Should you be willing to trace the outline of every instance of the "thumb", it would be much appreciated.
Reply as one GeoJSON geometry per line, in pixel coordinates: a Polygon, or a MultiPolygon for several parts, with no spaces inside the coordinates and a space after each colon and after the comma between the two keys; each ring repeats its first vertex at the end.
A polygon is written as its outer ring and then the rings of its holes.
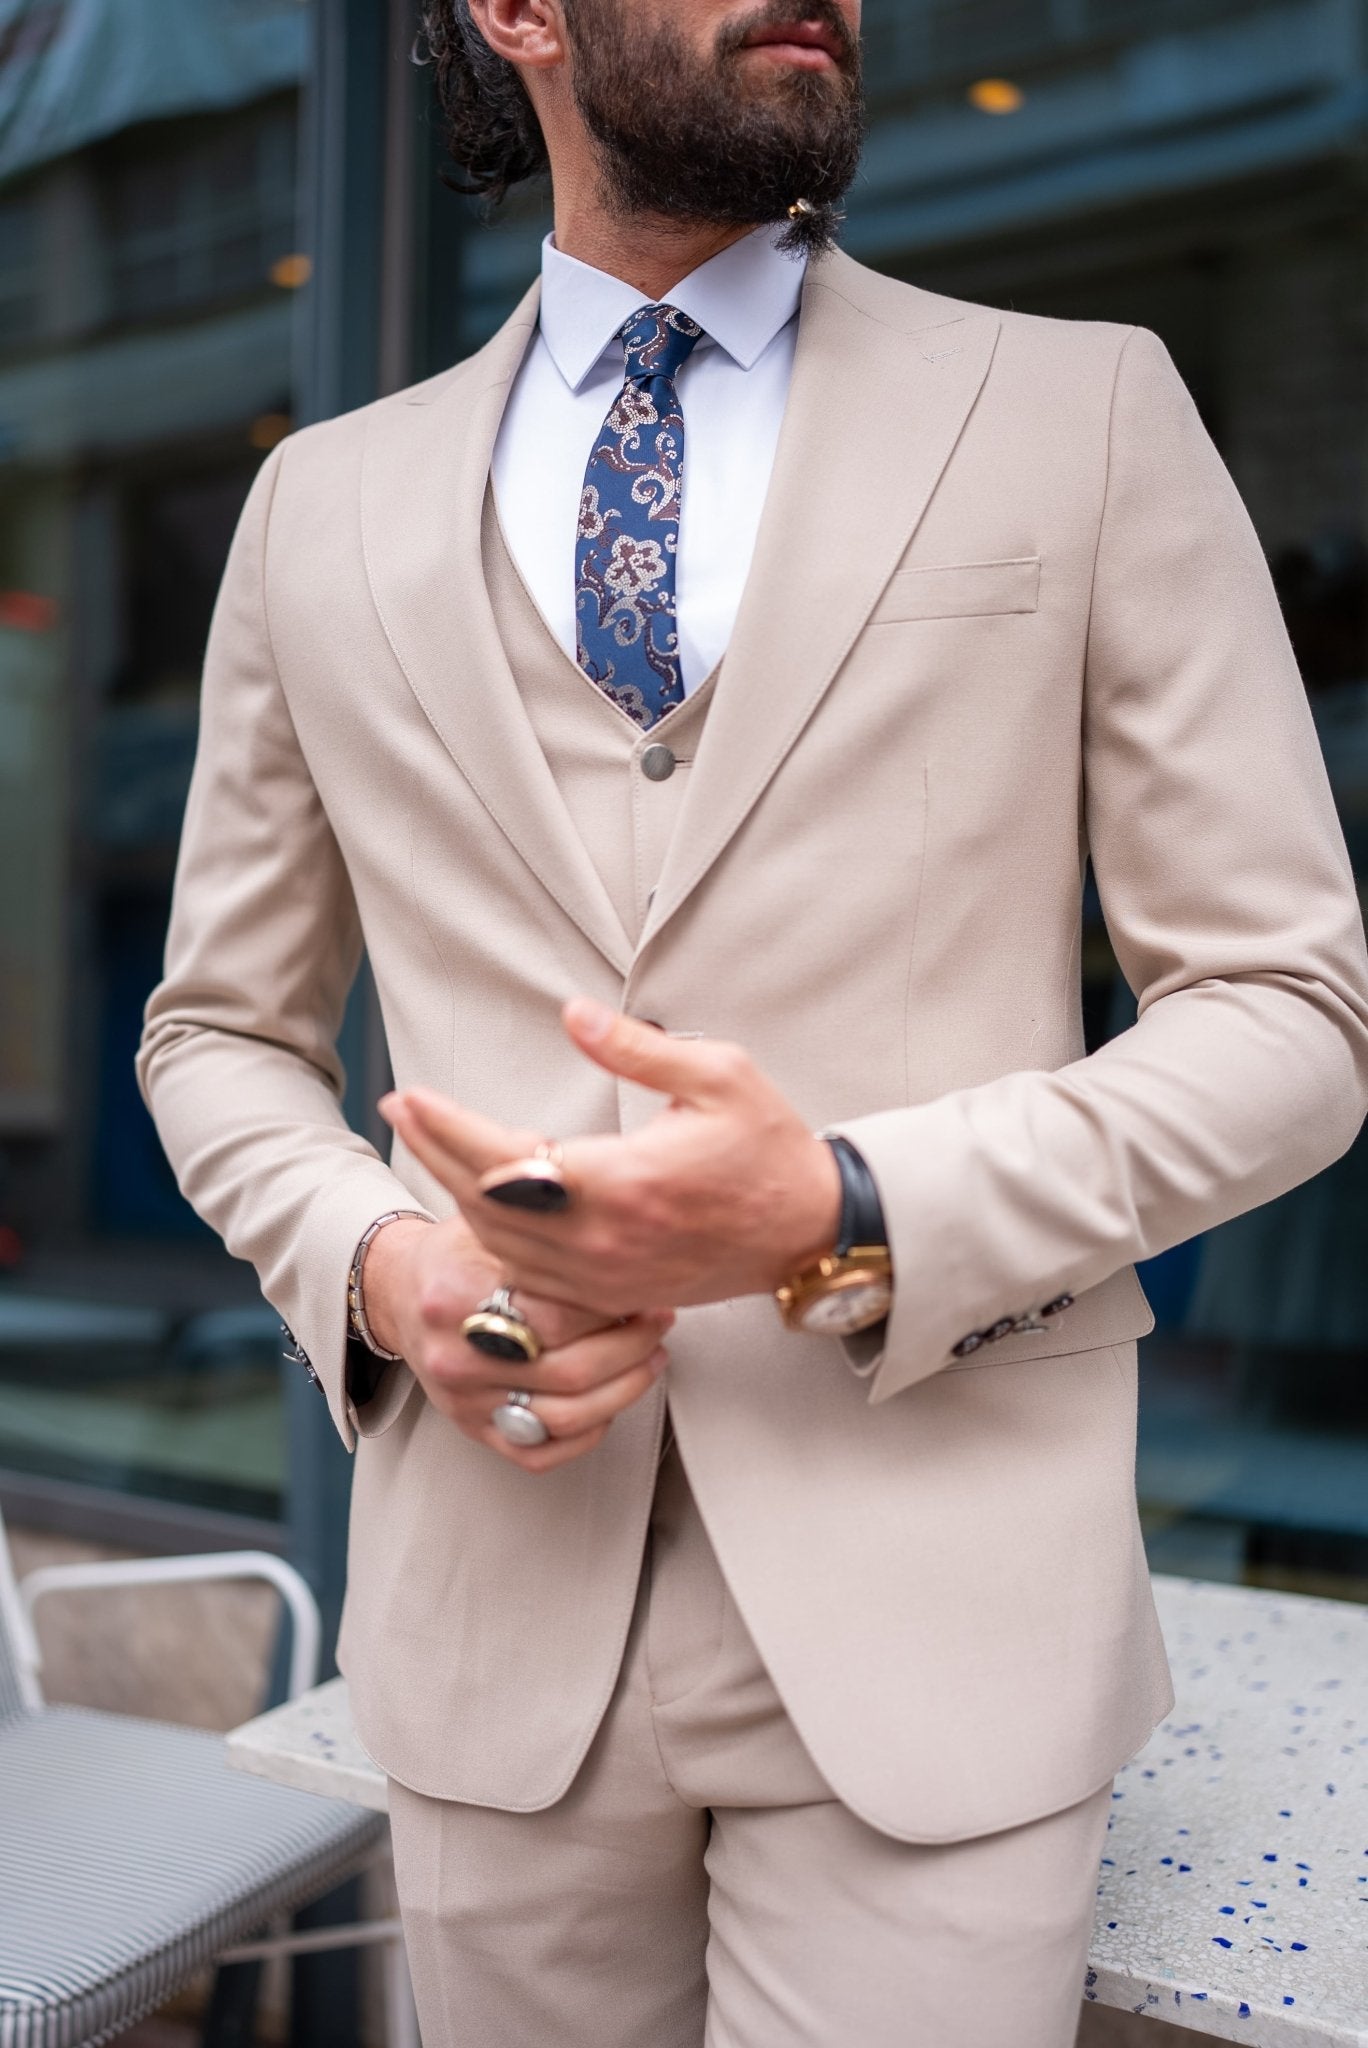
{"type": "Polygon", "coordinates": [[[716,1078],[706,1042],[676,1040],[658,1026],[632,1018],[590,998],[576,997],[564,1004],[561,1017],[568,1036],[590,1058],[611,1073],[691,1104],[715,1093],[716,1078]]]}

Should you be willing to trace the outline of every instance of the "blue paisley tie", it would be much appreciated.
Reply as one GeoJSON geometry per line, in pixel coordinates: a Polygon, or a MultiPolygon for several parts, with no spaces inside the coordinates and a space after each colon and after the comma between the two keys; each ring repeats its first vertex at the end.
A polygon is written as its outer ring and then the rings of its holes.
{"type": "Polygon", "coordinates": [[[642,308],[619,331],[625,350],[626,381],[601,429],[589,461],[581,501],[576,553],[577,660],[585,672],[629,718],[645,730],[684,698],[677,631],[676,576],[685,433],[674,377],[701,337],[702,328],[674,307],[656,304],[642,308]]]}

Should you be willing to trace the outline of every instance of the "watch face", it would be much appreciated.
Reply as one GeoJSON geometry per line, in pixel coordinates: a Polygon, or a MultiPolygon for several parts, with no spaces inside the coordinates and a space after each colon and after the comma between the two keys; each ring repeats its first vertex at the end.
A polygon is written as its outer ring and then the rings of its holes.
{"type": "Polygon", "coordinates": [[[801,1319],[802,1327],[809,1333],[837,1337],[852,1335],[880,1320],[890,1310],[892,1291],[889,1281],[881,1277],[859,1278],[818,1297],[804,1309],[801,1319]]]}

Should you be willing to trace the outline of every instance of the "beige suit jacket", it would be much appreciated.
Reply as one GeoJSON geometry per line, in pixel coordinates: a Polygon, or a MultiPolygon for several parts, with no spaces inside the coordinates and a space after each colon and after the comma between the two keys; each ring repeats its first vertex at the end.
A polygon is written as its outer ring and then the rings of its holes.
{"type": "Polygon", "coordinates": [[[533,1810],[568,1786],[610,1693],[635,1594],[666,1391],[620,1418],[599,1451],[547,1478],[530,1478],[463,1438],[400,1371],[358,1422],[343,1389],[346,1269],[363,1228],[394,1205],[446,1213],[450,1201],[401,1147],[387,1164],[343,1123],[334,1035],[365,938],[397,1075],[549,1134],[635,1127],[656,1106],[567,1047],[557,1006],[578,990],[651,1019],[744,1042],[813,1124],[847,1129],[874,1166],[890,1220],[898,1295],[881,1352],[787,1334],[764,1298],[685,1311],[674,1337],[668,1394],[685,1464],[727,1580],[805,1743],[843,1801],[885,1832],[927,1842],[1005,1828],[1081,1799],[1133,1752],[1171,1701],[1134,1506],[1135,1341],[1151,1321],[1130,1264],[1310,1177],[1350,1144],[1368,1102],[1368,965],[1354,889],[1306,703],[1255,533],[1164,349],[1147,331],[1003,314],[908,288],[835,255],[808,273],[790,403],[753,569],[644,929],[626,932],[530,729],[480,575],[480,512],[500,410],[536,320],[535,291],[480,353],[422,385],[291,437],[264,462],[236,536],[213,626],[164,981],[150,999],[138,1073],[184,1192],[260,1280],[314,1362],[357,1465],[343,1656],[364,1741],[391,1774],[428,1794],[533,1810]],[[1079,989],[1080,879],[1089,852],[1140,1022],[1084,1058],[1079,989]],[[1046,1335],[1012,1336],[957,1363],[961,1337],[1069,1291],[1080,1300],[1046,1335]]]}

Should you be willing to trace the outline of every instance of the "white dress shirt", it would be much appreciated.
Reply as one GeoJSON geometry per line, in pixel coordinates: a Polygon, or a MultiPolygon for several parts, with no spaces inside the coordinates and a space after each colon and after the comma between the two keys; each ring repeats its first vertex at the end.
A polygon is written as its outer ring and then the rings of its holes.
{"type": "MultiPolygon", "coordinates": [[[[751,561],[789,389],[805,260],[780,254],[774,245],[780,230],[767,228],[748,235],[694,271],[662,298],[700,324],[705,334],[678,373],[677,386],[685,422],[685,453],[676,591],[682,678],[686,694],[709,674],[727,649],[751,561]]],[[[650,299],[631,285],[559,252],[548,235],[543,247],[540,324],[511,389],[491,464],[495,498],[505,536],[522,578],[557,640],[575,658],[576,534],[585,472],[601,426],[624,380],[624,352],[617,330],[650,299]]]]}

